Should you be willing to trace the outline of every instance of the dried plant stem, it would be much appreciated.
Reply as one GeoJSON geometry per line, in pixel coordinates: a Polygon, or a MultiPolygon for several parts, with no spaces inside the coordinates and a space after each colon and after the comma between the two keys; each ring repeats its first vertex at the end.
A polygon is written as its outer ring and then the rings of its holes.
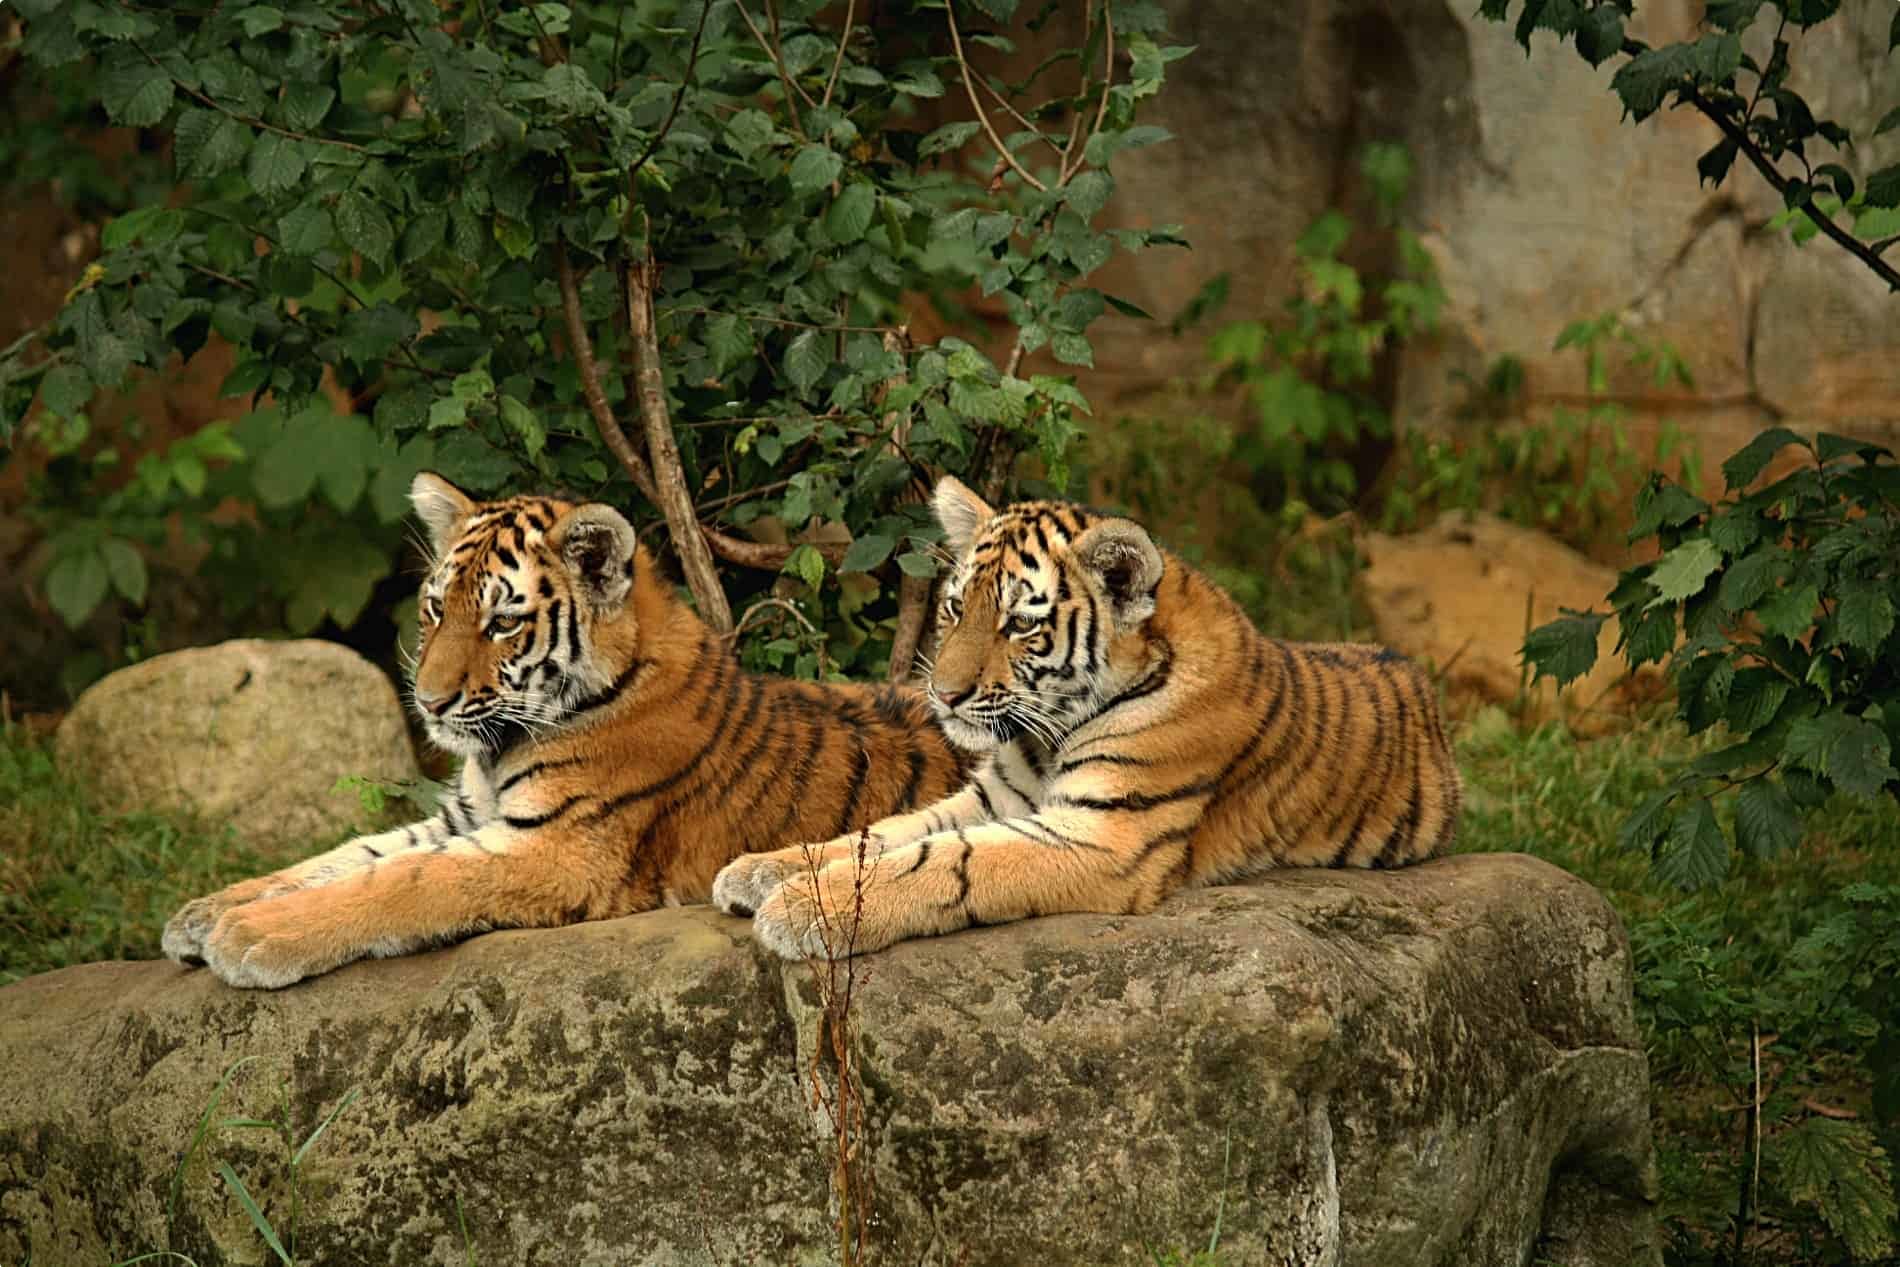
{"type": "Polygon", "coordinates": [[[629,328],[633,352],[638,402],[657,491],[656,500],[664,515],[685,576],[700,615],[715,631],[724,632],[733,628],[733,618],[694,507],[671,426],[655,328],[653,294],[658,269],[649,251],[640,259],[626,263],[624,283],[629,328]]]}
{"type": "Polygon", "coordinates": [[[645,461],[629,441],[616,418],[602,388],[598,365],[581,311],[576,277],[564,243],[556,239],[555,259],[570,349],[577,367],[583,394],[604,442],[640,491],[656,505],[659,500],[657,488],[645,461]]]}

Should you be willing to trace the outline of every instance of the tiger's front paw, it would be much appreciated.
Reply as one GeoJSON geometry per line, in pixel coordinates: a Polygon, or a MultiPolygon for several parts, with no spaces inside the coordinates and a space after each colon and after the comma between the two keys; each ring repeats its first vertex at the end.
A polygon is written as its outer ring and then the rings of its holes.
{"type": "Polygon", "coordinates": [[[227,912],[246,903],[280,892],[266,877],[242,882],[186,903],[167,922],[161,938],[161,950],[170,959],[185,966],[202,966],[205,962],[205,945],[219,921],[227,912]]]}
{"type": "Polygon", "coordinates": [[[278,989],[330,970],[356,957],[339,945],[308,912],[299,911],[293,897],[259,901],[227,910],[219,919],[203,946],[203,961],[220,980],[237,988],[278,989]]]}
{"type": "Polygon", "coordinates": [[[753,934],[760,944],[777,956],[792,961],[847,957],[848,931],[826,916],[815,894],[816,887],[810,875],[781,883],[760,902],[753,917],[753,934]],[[835,944],[841,952],[834,956],[827,952],[835,944]]]}
{"type": "Polygon", "coordinates": [[[810,871],[811,867],[801,848],[794,848],[743,855],[723,867],[714,879],[712,900],[717,909],[724,913],[741,917],[751,917],[771,893],[788,879],[810,871]]]}

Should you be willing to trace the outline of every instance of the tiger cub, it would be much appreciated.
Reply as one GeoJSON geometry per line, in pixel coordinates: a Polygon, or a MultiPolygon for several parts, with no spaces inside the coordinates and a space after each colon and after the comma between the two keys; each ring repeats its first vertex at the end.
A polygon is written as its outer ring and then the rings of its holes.
{"type": "Polygon", "coordinates": [[[715,872],[754,840],[829,836],[941,798],[965,781],[974,759],[947,743],[920,694],[887,687],[823,685],[747,675],[727,645],[678,600],[622,515],[606,505],[533,497],[479,503],[439,476],[423,472],[410,490],[434,557],[420,594],[421,649],[411,696],[432,741],[464,758],[458,781],[433,818],[351,842],[297,864],[192,901],[171,918],[163,934],[164,953],[180,963],[203,963],[233,986],[277,988],[369,955],[398,955],[493,928],[557,926],[705,899],[715,872]]]}
{"type": "Polygon", "coordinates": [[[1434,856],[1453,838],[1462,789],[1427,675],[1392,651],[1361,645],[1284,643],[1260,635],[1232,599],[1128,520],[1057,502],[1029,502],[995,511],[953,478],[943,479],[933,505],[958,564],[943,588],[940,641],[927,693],[950,738],[987,758],[961,791],[924,809],[877,821],[863,844],[855,836],[736,858],[714,881],[713,902],[728,913],[753,914],[757,939],[785,958],[879,949],[903,939],[1063,912],[1144,913],[1180,887],[1234,881],[1277,866],[1392,867],[1434,856]]]}

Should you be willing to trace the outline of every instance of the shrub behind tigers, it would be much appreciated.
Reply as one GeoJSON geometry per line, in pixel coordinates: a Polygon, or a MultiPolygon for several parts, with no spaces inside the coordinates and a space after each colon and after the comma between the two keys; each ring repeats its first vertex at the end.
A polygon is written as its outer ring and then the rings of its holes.
{"type": "Polygon", "coordinates": [[[166,926],[162,946],[178,962],[204,963],[233,986],[280,987],[367,955],[396,955],[491,928],[555,926],[705,898],[716,871],[752,841],[830,835],[939,798],[961,784],[973,761],[946,742],[919,693],[896,689],[804,683],[745,674],[728,646],[679,601],[623,517],[609,506],[535,497],[478,503],[439,476],[423,473],[411,490],[435,555],[418,602],[423,639],[411,696],[433,741],[464,758],[459,778],[434,817],[405,828],[359,839],[270,875],[243,882],[185,905],[166,926]]]}
{"type": "Polygon", "coordinates": [[[1392,867],[1434,856],[1453,838],[1462,793],[1430,679],[1395,652],[1361,644],[1290,644],[1261,636],[1230,597],[1177,557],[1162,552],[1138,524],[1061,502],[1030,502],[994,511],[951,477],[939,484],[934,505],[958,565],[944,587],[941,638],[928,693],[950,738],[987,759],[954,797],[874,824],[866,848],[870,874],[858,874],[855,836],[810,847],[823,870],[811,871],[805,846],[737,858],[715,881],[714,902],[732,913],[754,912],[759,940],[787,957],[879,948],[905,938],[1061,912],[1145,913],[1179,887],[1235,881],[1277,866],[1392,867]]]}

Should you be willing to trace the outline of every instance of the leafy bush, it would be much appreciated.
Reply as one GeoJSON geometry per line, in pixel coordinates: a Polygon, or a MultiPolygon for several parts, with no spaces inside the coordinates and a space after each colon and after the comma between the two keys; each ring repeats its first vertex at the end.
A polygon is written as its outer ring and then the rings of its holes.
{"type": "MultiPolygon", "coordinates": [[[[1637,497],[1631,541],[1655,537],[1662,555],[1623,572],[1609,598],[1620,628],[1617,646],[1632,667],[1666,661],[1677,688],[1679,713],[1693,735],[1723,723],[1734,741],[1689,763],[1622,827],[1624,844],[1653,851],[1662,873],[1688,888],[1719,882],[1731,869],[1730,839],[1748,857],[1769,858],[1797,844],[1802,816],[1837,791],[1866,798],[1900,790],[1890,756],[1900,729],[1900,644],[1894,641],[1896,600],[1900,598],[1900,471],[1886,449],[1823,433],[1812,443],[1779,426],[1764,432],[1722,464],[1729,496],[1713,506],[1666,476],[1655,475],[1637,497]],[[1803,448],[1809,461],[1753,492],[1747,492],[1781,449],[1803,448]],[[1712,798],[1733,793],[1733,824],[1725,831],[1712,798]]],[[[1530,633],[1523,654],[1539,676],[1571,681],[1592,668],[1604,613],[1574,613],[1530,633]]]]}
{"type": "Polygon", "coordinates": [[[0,441],[37,395],[33,436],[63,461],[38,492],[55,549],[43,582],[59,614],[75,625],[111,593],[136,606],[145,563],[181,557],[158,546],[174,522],[233,575],[222,592],[241,598],[264,582],[290,628],[351,623],[390,564],[408,476],[432,466],[478,492],[553,485],[624,504],[672,545],[702,615],[729,628],[729,605],[784,577],[842,666],[865,667],[890,654],[901,577],[929,577],[934,529],[911,491],[918,477],[947,469],[1000,491],[1025,451],[1059,487],[1084,400],[1067,377],[1025,370],[1025,358],[1046,348],[1058,364],[1089,364],[1088,326],[1115,300],[1084,282],[1116,250],[1180,241],[1171,229],[1101,231],[1092,225],[1115,188],[1108,166],[1118,151],[1167,139],[1135,118],[1182,50],[1161,44],[1160,9],[1140,0],[1084,1],[1088,43],[1059,55],[1077,68],[1063,87],[1002,83],[969,62],[1009,50],[1013,0],[959,8],[907,3],[821,19],[820,0],[767,5],[762,17],[735,0],[494,6],[466,3],[125,8],[84,0],[23,0],[24,54],[43,76],[90,73],[112,121],[169,139],[179,188],[120,217],[43,341],[0,362],[0,441]],[[112,456],[123,436],[88,436],[91,396],[216,336],[238,350],[222,392],[246,402],[235,425],[152,456],[115,496],[112,456]],[[908,307],[973,286],[1002,301],[1017,333],[1002,364],[955,337],[914,348],[902,327],[908,307]],[[960,93],[970,114],[930,129],[921,122],[960,93]]]}

